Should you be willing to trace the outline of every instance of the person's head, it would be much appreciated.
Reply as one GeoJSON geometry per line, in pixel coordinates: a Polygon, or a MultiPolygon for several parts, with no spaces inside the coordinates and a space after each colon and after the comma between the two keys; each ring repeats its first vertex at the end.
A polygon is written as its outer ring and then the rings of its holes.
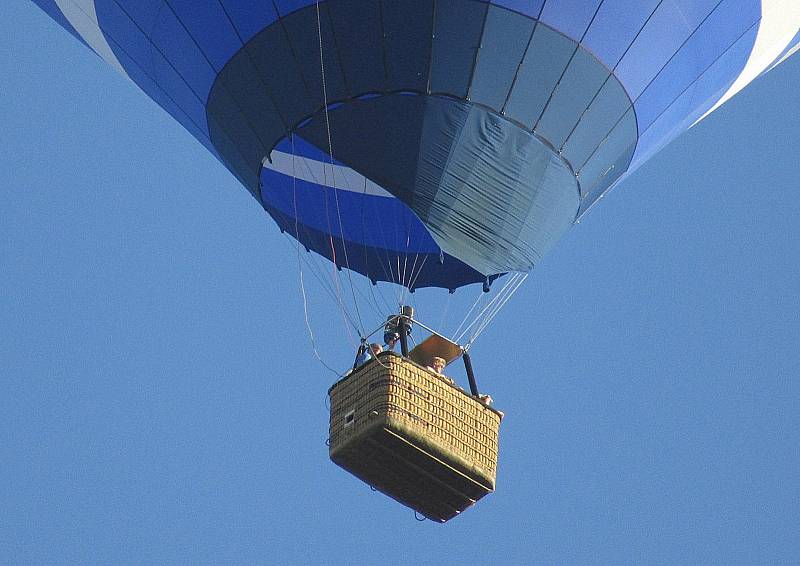
{"type": "Polygon", "coordinates": [[[390,350],[394,347],[396,343],[400,336],[395,332],[388,332],[384,334],[384,341],[390,350]]]}
{"type": "Polygon", "coordinates": [[[371,345],[370,343],[370,349],[373,354],[376,355],[382,352],[383,349],[381,345],[376,343],[372,343],[371,345]]]}
{"type": "Polygon", "coordinates": [[[442,373],[443,370],[447,362],[442,358],[437,356],[432,358],[431,367],[438,373],[442,373]]]}

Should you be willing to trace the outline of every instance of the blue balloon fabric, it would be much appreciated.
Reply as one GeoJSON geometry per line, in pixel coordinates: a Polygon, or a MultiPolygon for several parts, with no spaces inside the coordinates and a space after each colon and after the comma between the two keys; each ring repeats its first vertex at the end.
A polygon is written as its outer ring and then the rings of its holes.
{"type": "Polygon", "coordinates": [[[409,288],[440,287],[452,290],[467,284],[491,282],[504,271],[527,272],[602,195],[671,140],[711,112],[755,78],[794,53],[800,45],[800,3],[793,0],[326,0],[34,0],[48,15],[140,87],[230,169],[280,227],[308,249],[376,281],[391,281],[409,288]]]}

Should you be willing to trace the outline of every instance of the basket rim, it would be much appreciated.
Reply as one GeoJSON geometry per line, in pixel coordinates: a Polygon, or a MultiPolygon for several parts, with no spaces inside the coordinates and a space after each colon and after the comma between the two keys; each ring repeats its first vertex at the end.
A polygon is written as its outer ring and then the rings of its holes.
{"type": "MultiPolygon", "coordinates": [[[[497,414],[503,420],[504,414],[499,410],[481,402],[475,397],[461,387],[449,381],[443,376],[434,372],[410,359],[390,350],[381,352],[377,354],[377,358],[388,357],[396,357],[402,363],[407,363],[426,372],[430,375],[439,379],[442,383],[451,387],[478,403],[484,408],[497,414]]],[[[354,376],[371,367],[378,361],[374,358],[370,360],[344,376],[329,387],[328,392],[329,398],[334,389],[354,376]]]]}

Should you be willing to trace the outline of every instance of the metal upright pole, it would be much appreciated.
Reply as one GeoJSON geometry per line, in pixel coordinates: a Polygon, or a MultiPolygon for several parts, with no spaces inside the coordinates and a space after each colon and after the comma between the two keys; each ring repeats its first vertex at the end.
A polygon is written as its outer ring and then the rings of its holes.
{"type": "Polygon", "coordinates": [[[479,394],[474,374],[470,356],[465,350],[462,355],[468,379],[471,392],[473,396],[478,397],[479,394]]]}
{"type": "Polygon", "coordinates": [[[401,347],[401,351],[403,358],[408,356],[407,321],[405,317],[401,316],[398,320],[398,331],[400,339],[401,347]]]}
{"type": "Polygon", "coordinates": [[[414,313],[413,307],[409,305],[403,305],[400,310],[401,313],[398,319],[398,329],[400,337],[402,356],[407,357],[408,355],[408,342],[407,338],[411,331],[411,323],[414,313]]]}

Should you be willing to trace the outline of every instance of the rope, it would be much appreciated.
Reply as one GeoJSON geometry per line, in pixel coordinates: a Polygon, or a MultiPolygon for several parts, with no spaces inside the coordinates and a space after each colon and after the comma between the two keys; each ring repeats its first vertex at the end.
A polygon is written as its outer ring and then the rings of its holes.
{"type": "Polygon", "coordinates": [[[505,294],[508,288],[517,280],[518,274],[514,273],[508,279],[500,290],[481,310],[467,328],[464,329],[461,336],[463,339],[463,335],[467,334],[468,330],[477,324],[485,317],[487,312],[491,312],[494,307],[501,299],[505,294]]]}
{"type": "Polygon", "coordinates": [[[455,342],[459,342],[467,333],[470,329],[478,323],[487,311],[490,311],[493,307],[504,295],[506,291],[512,284],[516,282],[521,274],[515,272],[509,279],[497,295],[482,309],[471,323],[456,337],[455,342]]]}
{"type": "MultiPolygon", "coordinates": [[[[334,262],[332,279],[335,284],[335,293],[336,301],[346,329],[352,348],[355,348],[356,341],[353,336],[352,332],[347,324],[348,320],[353,324],[356,333],[360,334],[357,326],[352,319],[347,311],[342,298],[335,258],[335,249],[332,245],[332,237],[330,238],[334,262]]],[[[294,134],[291,134],[292,160],[293,194],[293,199],[295,218],[295,233],[298,234],[298,217],[296,191],[296,168],[295,164],[296,154],[294,142],[294,134]]],[[[327,208],[327,194],[325,199],[327,208]]]]}
{"type": "Polygon", "coordinates": [[[438,328],[444,328],[445,323],[449,310],[452,300],[453,294],[448,292],[447,298],[444,305],[440,319],[438,328]]]}
{"type": "MultiPolygon", "coordinates": [[[[336,302],[336,297],[335,292],[329,278],[322,275],[323,269],[315,262],[309,259],[309,255],[302,255],[301,253],[300,258],[310,270],[317,281],[326,292],[333,302],[336,302]]],[[[355,322],[352,318],[349,313],[345,312],[348,321],[355,332],[358,332],[358,328],[355,322]]],[[[299,246],[298,242],[294,241],[289,245],[295,246],[299,246]]],[[[284,234],[288,241],[292,241],[288,234],[284,234]]]]}
{"type": "Polygon", "coordinates": [[[485,328],[487,320],[494,317],[498,311],[498,306],[502,307],[511,295],[518,287],[521,274],[515,273],[503,287],[496,297],[488,304],[476,321],[476,325],[470,338],[470,344],[475,334],[485,328]]]}
{"type": "MultiPolygon", "coordinates": [[[[459,335],[461,329],[467,321],[474,310],[481,301],[486,295],[482,290],[479,294],[472,306],[466,314],[463,320],[453,334],[454,337],[459,335]]],[[[453,342],[458,342],[458,340],[454,338],[453,342]]]]}
{"type": "Polygon", "coordinates": [[[401,293],[401,304],[405,303],[408,293],[408,287],[406,283],[406,274],[408,266],[408,261],[409,255],[408,251],[410,246],[410,232],[407,231],[405,241],[405,250],[403,262],[403,266],[401,282],[403,286],[401,293]]]}
{"type": "MultiPolygon", "coordinates": [[[[310,322],[308,308],[307,296],[305,291],[304,276],[302,268],[300,246],[299,240],[296,240],[297,243],[296,248],[298,260],[299,279],[304,313],[304,318],[310,341],[313,353],[319,362],[330,371],[336,375],[341,376],[340,372],[336,371],[325,362],[321,357],[316,347],[314,335],[310,322]]],[[[297,207],[295,166],[294,135],[291,133],[292,155],[293,202],[295,221],[295,234],[299,236],[299,223],[297,207]]]]}
{"type": "MultiPolygon", "coordinates": [[[[378,288],[378,295],[384,303],[382,310],[376,298],[374,287],[378,287],[376,283],[375,285],[370,284],[369,288],[373,303],[380,317],[382,317],[384,313],[391,311],[387,301],[380,288],[378,288]]],[[[362,239],[366,239],[365,207],[366,203],[366,198],[362,198],[361,207],[362,239]]],[[[367,192],[367,184],[368,182],[366,176],[363,176],[364,182],[363,181],[362,197],[365,197],[367,192]]],[[[368,249],[365,245],[364,250],[364,260],[365,266],[368,262],[368,249]]],[[[379,264],[384,272],[384,276],[387,275],[385,265],[379,261],[379,264]]]]}
{"type": "Polygon", "coordinates": [[[314,355],[320,363],[330,371],[339,377],[343,375],[338,371],[329,366],[321,357],[316,347],[313,331],[310,324],[308,312],[307,301],[304,285],[304,279],[302,269],[300,272],[300,284],[302,296],[305,322],[314,355]]]}
{"type": "MultiPolygon", "coordinates": [[[[328,264],[323,268],[321,265],[321,258],[314,253],[309,256],[303,256],[303,260],[311,270],[316,279],[325,290],[329,296],[339,307],[344,316],[348,319],[354,330],[358,333],[358,326],[343,306],[340,295],[334,285],[336,281],[333,277],[326,275],[322,275],[326,272],[328,264]]],[[[291,136],[292,152],[292,158],[293,192],[295,218],[297,221],[296,172],[296,161],[298,157],[296,154],[293,135],[291,136]]],[[[311,178],[317,185],[324,186],[324,180],[320,181],[317,177],[314,171],[309,165],[307,159],[303,157],[299,157],[300,163],[304,166],[306,171],[311,178]]],[[[299,238],[299,227],[295,221],[295,236],[299,238]]],[[[352,343],[352,335],[350,335],[352,343]]]]}
{"type": "MultiPolygon", "coordinates": [[[[416,276],[414,276],[410,283],[409,287],[412,288],[414,287],[419,276],[420,275],[429,256],[426,256],[420,266],[418,271],[417,272],[416,276]]],[[[415,265],[416,263],[417,259],[415,257],[415,265]]],[[[417,254],[417,258],[418,256],[420,254],[417,254]]],[[[412,275],[413,273],[413,268],[412,270],[412,275]]],[[[449,298],[449,293],[448,296],[449,298]]]]}
{"type": "Polygon", "coordinates": [[[479,336],[491,322],[524,282],[528,278],[528,273],[520,276],[514,286],[507,294],[503,301],[497,305],[493,312],[487,317],[479,328],[475,332],[467,343],[467,347],[471,346],[479,336]]]}
{"type": "MultiPolygon", "coordinates": [[[[332,145],[332,140],[329,115],[326,78],[325,77],[324,54],[323,42],[321,28],[320,4],[319,0],[315,2],[316,11],[321,77],[328,149],[331,167],[332,186],[336,205],[337,217],[339,224],[339,229],[347,272],[353,302],[361,330],[359,334],[363,335],[364,327],[359,308],[353,288],[353,284],[345,240],[343,232],[343,227],[335,176],[334,155],[332,145]]],[[[331,236],[331,246],[335,262],[335,249],[331,236]]]]}
{"type": "MultiPolygon", "coordinates": [[[[303,255],[299,253],[299,232],[296,187],[296,161],[297,157],[294,148],[294,139],[292,134],[290,139],[292,144],[292,165],[293,187],[293,203],[295,218],[295,238],[292,242],[288,234],[285,234],[287,241],[291,241],[290,245],[297,248],[298,254],[298,264],[302,261],[310,270],[312,274],[320,285],[334,302],[338,300],[332,283],[328,277],[321,275],[324,271],[319,262],[318,256],[313,254],[309,255],[303,255]]],[[[313,172],[309,167],[305,158],[300,158],[302,163],[306,165],[307,170],[318,185],[319,183],[313,172]]],[[[344,310],[344,314],[355,331],[358,332],[357,326],[348,313],[344,310]]],[[[302,271],[302,265],[298,265],[298,270],[302,271]]]]}
{"type": "MultiPolygon", "coordinates": [[[[419,258],[419,251],[415,251],[414,260],[409,274],[403,299],[405,301],[409,293],[414,287],[416,280],[421,273],[425,263],[427,260],[427,255],[423,260],[423,261],[415,275],[415,271],[419,258]]],[[[408,249],[410,246],[411,226],[406,224],[406,262],[408,258],[408,249]]]]}
{"type": "MultiPolygon", "coordinates": [[[[327,263],[324,269],[320,266],[322,261],[319,256],[313,254],[313,260],[309,259],[305,260],[317,280],[326,291],[331,299],[339,305],[340,299],[336,292],[334,285],[335,279],[328,275],[322,275],[327,269],[327,263]]],[[[375,292],[370,284],[370,288],[371,302],[357,285],[353,285],[353,289],[368,303],[374,308],[377,316],[381,319],[385,313],[393,310],[388,303],[382,289],[378,288],[378,296],[383,303],[383,307],[378,303],[375,292]]],[[[298,160],[300,167],[303,167],[307,174],[317,185],[324,186],[326,181],[318,178],[316,172],[310,167],[308,159],[302,156],[295,155],[293,150],[293,159],[298,160]]],[[[347,317],[354,330],[358,333],[358,326],[346,309],[344,313],[347,317]]],[[[386,270],[384,263],[381,263],[386,277],[390,278],[386,270]]],[[[366,194],[366,184],[367,180],[364,176],[364,183],[363,194],[366,194]]]]}
{"type": "Polygon", "coordinates": [[[465,329],[464,333],[465,335],[470,328],[480,328],[485,320],[489,316],[493,313],[496,307],[506,295],[509,289],[515,284],[518,279],[518,273],[513,273],[498,293],[481,311],[469,327],[465,329]]]}

